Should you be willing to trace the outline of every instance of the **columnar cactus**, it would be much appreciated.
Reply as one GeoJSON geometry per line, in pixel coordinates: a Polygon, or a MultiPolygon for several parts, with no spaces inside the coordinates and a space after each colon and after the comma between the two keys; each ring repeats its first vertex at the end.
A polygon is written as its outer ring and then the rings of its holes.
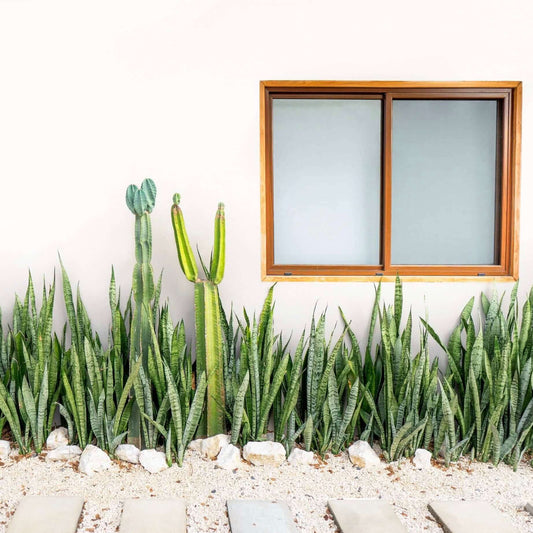
{"type": "Polygon", "coordinates": [[[223,369],[222,337],[219,295],[217,285],[222,281],[225,265],[225,228],[224,205],[220,202],[215,219],[215,231],[214,246],[209,269],[202,263],[202,267],[207,279],[199,279],[197,266],[186,230],[182,211],[179,205],[181,196],[174,194],[171,214],[180,266],[187,279],[194,283],[196,339],[196,374],[198,378],[205,370],[207,377],[207,404],[206,413],[200,422],[198,434],[210,436],[225,432],[225,395],[223,369]]]}
{"type": "MultiPolygon", "coordinates": [[[[155,294],[155,290],[152,266],[150,262],[152,255],[152,238],[150,214],[154,208],[157,189],[152,179],[145,179],[139,189],[136,185],[129,185],[126,194],[126,203],[131,212],[135,215],[135,251],[136,263],[133,271],[132,288],[135,305],[133,311],[131,329],[130,358],[130,367],[139,357],[143,357],[143,367],[147,368],[148,351],[151,339],[151,303],[155,294]]],[[[140,412],[138,406],[134,404],[130,419],[128,430],[128,441],[140,448],[141,444],[141,429],[140,412]]]]}

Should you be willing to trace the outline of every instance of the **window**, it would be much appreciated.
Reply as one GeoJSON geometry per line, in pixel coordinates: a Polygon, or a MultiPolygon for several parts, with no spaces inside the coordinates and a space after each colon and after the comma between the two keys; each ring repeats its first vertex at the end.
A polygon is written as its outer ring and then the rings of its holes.
{"type": "Polygon", "coordinates": [[[439,279],[452,276],[468,279],[479,277],[518,278],[518,198],[520,153],[521,82],[261,82],[261,146],[263,247],[262,272],[264,279],[326,280],[390,278],[398,274],[412,278],[439,279]]]}

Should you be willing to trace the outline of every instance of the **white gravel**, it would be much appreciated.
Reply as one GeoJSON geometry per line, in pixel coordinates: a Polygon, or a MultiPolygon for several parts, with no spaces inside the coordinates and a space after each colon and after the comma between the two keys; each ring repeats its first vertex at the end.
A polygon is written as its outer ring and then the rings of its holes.
{"type": "Polygon", "coordinates": [[[126,498],[143,497],[181,497],[187,501],[189,532],[229,532],[225,501],[234,498],[251,498],[288,501],[299,530],[306,533],[337,531],[326,506],[328,498],[382,498],[392,503],[398,515],[411,531],[442,531],[427,511],[427,502],[436,499],[479,499],[488,501],[510,517],[519,532],[533,532],[533,517],[523,510],[526,500],[533,500],[533,468],[524,461],[516,473],[506,465],[495,466],[471,462],[467,458],[447,469],[439,465],[423,471],[417,470],[409,460],[372,470],[358,469],[351,464],[346,453],[336,457],[328,457],[324,464],[316,466],[292,466],[286,463],[279,467],[255,467],[245,463],[239,470],[227,471],[216,468],[214,461],[203,458],[195,451],[188,452],[183,468],[176,466],[155,475],[146,472],[141,466],[114,462],[109,470],[87,477],[77,471],[77,459],[66,463],[45,462],[44,455],[0,463],[0,533],[4,532],[20,498],[25,494],[46,495],[81,495],[86,501],[84,512],[78,531],[90,533],[116,532],[119,523],[122,503],[126,498]]]}

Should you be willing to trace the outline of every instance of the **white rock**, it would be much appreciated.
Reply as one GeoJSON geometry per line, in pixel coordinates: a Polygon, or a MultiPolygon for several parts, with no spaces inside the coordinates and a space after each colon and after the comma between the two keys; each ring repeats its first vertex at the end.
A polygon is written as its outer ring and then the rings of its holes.
{"type": "Polygon", "coordinates": [[[223,447],[229,444],[230,440],[230,436],[225,434],[219,434],[202,440],[200,447],[201,454],[210,459],[215,459],[218,455],[223,447]]]}
{"type": "Polygon", "coordinates": [[[288,463],[292,465],[305,465],[316,464],[316,461],[314,453],[310,451],[306,451],[299,448],[294,448],[290,454],[288,458],[288,463]]]}
{"type": "Polygon", "coordinates": [[[111,465],[111,460],[105,452],[99,448],[93,445],[88,445],[84,450],[80,458],[79,471],[89,476],[95,473],[107,470],[111,465]]]}
{"type": "Polygon", "coordinates": [[[218,455],[216,462],[216,466],[223,469],[228,470],[233,470],[242,466],[239,448],[231,444],[227,444],[229,445],[224,446],[218,455]]]}
{"type": "Polygon", "coordinates": [[[203,439],[196,439],[192,441],[191,441],[188,446],[187,448],[190,450],[198,452],[201,452],[201,446],[203,439]]]}
{"type": "Polygon", "coordinates": [[[139,464],[139,458],[140,450],[135,446],[131,444],[122,444],[116,447],[115,454],[116,458],[120,460],[135,464],[139,464]]]}
{"type": "Polygon", "coordinates": [[[67,446],[69,442],[67,429],[63,427],[60,427],[53,430],[49,435],[46,441],[46,446],[48,450],[53,450],[59,447],[63,446],[67,446]]]}
{"type": "Polygon", "coordinates": [[[65,446],[60,446],[48,452],[46,456],[46,460],[51,461],[64,461],[72,459],[78,457],[82,454],[82,450],[78,446],[74,445],[63,445],[65,446]]]}
{"type": "Polygon", "coordinates": [[[349,458],[354,465],[361,468],[368,467],[379,466],[381,462],[378,456],[369,444],[368,442],[359,440],[351,445],[348,450],[349,458]]]}
{"type": "Polygon", "coordinates": [[[431,467],[431,461],[432,453],[424,449],[417,449],[413,458],[413,463],[416,468],[421,469],[426,469],[431,467]]]}
{"type": "Polygon", "coordinates": [[[154,449],[148,449],[140,452],[139,457],[139,461],[142,466],[148,471],[153,474],[158,473],[168,468],[166,460],[165,454],[154,449]]]}
{"type": "Polygon", "coordinates": [[[8,459],[11,451],[10,442],[5,440],[0,440],[0,460],[4,461],[8,459]]]}
{"type": "Polygon", "coordinates": [[[272,466],[279,466],[286,460],[286,454],[284,446],[281,443],[269,441],[265,441],[261,442],[248,442],[243,449],[243,455],[244,459],[257,466],[265,465],[272,466]]]}

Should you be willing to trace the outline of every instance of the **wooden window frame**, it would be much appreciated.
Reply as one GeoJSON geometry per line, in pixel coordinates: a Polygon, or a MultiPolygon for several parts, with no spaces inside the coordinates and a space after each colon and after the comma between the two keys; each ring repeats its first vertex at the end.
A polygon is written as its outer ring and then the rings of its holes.
{"type": "Polygon", "coordinates": [[[518,279],[520,166],[522,83],[505,81],[491,82],[447,82],[319,81],[260,81],[261,214],[262,244],[261,272],[263,281],[393,281],[397,273],[407,281],[513,281],[518,279]],[[272,98],[347,98],[377,98],[383,101],[382,169],[381,186],[381,222],[380,265],[278,265],[274,263],[273,163],[272,158],[272,98]],[[498,99],[501,116],[500,138],[501,150],[500,194],[497,200],[499,223],[496,228],[495,236],[498,252],[493,265],[391,265],[391,194],[392,100],[401,99],[498,99]]]}

